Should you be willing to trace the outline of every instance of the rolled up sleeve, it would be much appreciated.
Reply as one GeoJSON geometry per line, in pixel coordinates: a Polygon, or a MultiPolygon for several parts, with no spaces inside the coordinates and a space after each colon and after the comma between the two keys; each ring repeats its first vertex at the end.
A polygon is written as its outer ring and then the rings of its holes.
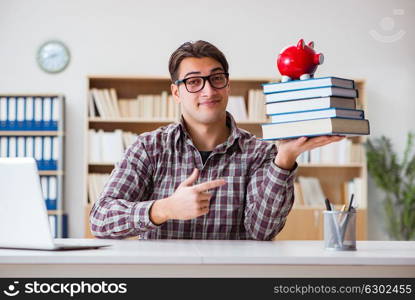
{"type": "Polygon", "coordinates": [[[286,219],[294,203],[294,180],[297,170],[297,163],[292,171],[279,168],[274,162],[276,150],[269,152],[264,159],[258,159],[259,163],[256,168],[252,171],[247,188],[247,192],[244,225],[251,238],[257,240],[271,240],[284,227],[286,219]]]}
{"type": "Polygon", "coordinates": [[[149,212],[155,200],[147,200],[149,190],[152,188],[152,175],[153,171],[152,164],[146,152],[143,144],[138,140],[131,146],[127,150],[123,157],[112,172],[108,181],[105,185],[104,189],[97,201],[94,204],[90,213],[89,223],[92,234],[99,238],[109,238],[120,239],[132,236],[136,236],[143,232],[155,229],[159,226],[152,223],[149,216],[149,212]]]}

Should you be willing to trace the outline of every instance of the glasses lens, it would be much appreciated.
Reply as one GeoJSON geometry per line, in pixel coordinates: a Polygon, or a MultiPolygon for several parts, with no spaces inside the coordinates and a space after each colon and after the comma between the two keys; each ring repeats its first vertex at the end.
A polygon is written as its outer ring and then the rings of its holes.
{"type": "Polygon", "coordinates": [[[228,81],[227,75],[222,73],[220,74],[214,74],[209,77],[209,81],[211,85],[215,88],[223,88],[227,85],[228,81]]]}
{"type": "Polygon", "coordinates": [[[188,78],[185,82],[187,90],[190,92],[196,92],[202,89],[204,79],[200,77],[191,77],[193,78],[188,78]]]}

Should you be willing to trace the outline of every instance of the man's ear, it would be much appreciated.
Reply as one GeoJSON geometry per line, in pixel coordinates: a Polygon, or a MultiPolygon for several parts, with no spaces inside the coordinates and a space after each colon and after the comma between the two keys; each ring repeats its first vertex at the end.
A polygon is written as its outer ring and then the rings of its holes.
{"type": "Polygon", "coordinates": [[[179,86],[175,85],[176,84],[171,84],[171,90],[173,98],[178,105],[181,102],[180,97],[179,86]]]}

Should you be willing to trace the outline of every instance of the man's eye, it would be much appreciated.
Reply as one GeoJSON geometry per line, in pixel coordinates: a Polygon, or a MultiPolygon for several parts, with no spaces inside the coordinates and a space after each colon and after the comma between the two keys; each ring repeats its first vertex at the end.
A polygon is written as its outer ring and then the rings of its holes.
{"type": "Polygon", "coordinates": [[[195,78],[193,79],[187,80],[186,84],[187,83],[189,85],[199,85],[201,83],[201,79],[199,78],[195,78]]]}
{"type": "Polygon", "coordinates": [[[215,83],[218,83],[219,84],[224,82],[225,81],[225,77],[221,76],[214,76],[216,77],[212,77],[211,81],[215,83]]]}
{"type": "Polygon", "coordinates": [[[211,77],[211,80],[216,82],[220,82],[224,80],[224,76],[222,75],[219,75],[211,77]]]}

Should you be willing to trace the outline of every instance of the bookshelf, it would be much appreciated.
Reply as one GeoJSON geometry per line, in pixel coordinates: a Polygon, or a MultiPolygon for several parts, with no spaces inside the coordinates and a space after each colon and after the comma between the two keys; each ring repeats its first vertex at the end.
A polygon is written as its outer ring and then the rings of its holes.
{"type": "MultiPolygon", "coordinates": [[[[362,179],[362,202],[367,200],[367,176],[366,163],[364,159],[362,161],[343,164],[328,163],[300,164],[298,175],[303,176],[313,176],[319,178],[324,192],[337,206],[345,202],[343,195],[343,183],[356,177],[362,179]]],[[[88,76],[87,81],[88,90],[87,113],[90,108],[90,100],[89,90],[94,89],[115,89],[118,99],[136,99],[138,95],[159,94],[163,91],[170,93],[170,78],[161,78],[110,76],[88,76]]],[[[288,217],[287,223],[282,232],[278,235],[277,239],[322,239],[322,206],[314,207],[303,205],[296,205],[288,217]]],[[[159,128],[177,120],[179,115],[173,118],[123,117],[104,117],[86,115],[85,133],[91,130],[109,132],[118,129],[138,134],[159,128]]],[[[86,133],[85,149],[86,159],[85,171],[86,177],[84,188],[85,218],[85,237],[92,237],[88,224],[88,218],[92,203],[88,196],[89,190],[89,175],[94,174],[98,175],[109,174],[114,167],[114,162],[99,162],[89,163],[89,137],[86,133]]],[[[243,96],[249,115],[250,103],[250,90],[262,90],[262,83],[269,82],[270,78],[258,78],[252,79],[242,78],[231,79],[231,96],[243,96]]],[[[249,131],[258,137],[262,137],[261,124],[268,121],[263,119],[248,118],[247,120],[237,121],[238,127],[249,131]]],[[[358,209],[358,238],[366,240],[366,208],[358,209]]],[[[366,103],[364,99],[364,80],[355,80],[359,91],[358,106],[366,111],[366,103]]],[[[350,139],[352,143],[361,147],[365,137],[354,137],[350,139]]],[[[264,107],[261,102],[257,100],[257,105],[264,107]]]]}
{"type": "Polygon", "coordinates": [[[2,94],[0,97],[0,157],[21,157],[28,156],[34,157],[37,163],[43,195],[48,212],[49,219],[54,237],[59,238],[66,237],[67,233],[66,215],[64,211],[63,195],[64,181],[64,96],[57,94],[2,94]]]}

